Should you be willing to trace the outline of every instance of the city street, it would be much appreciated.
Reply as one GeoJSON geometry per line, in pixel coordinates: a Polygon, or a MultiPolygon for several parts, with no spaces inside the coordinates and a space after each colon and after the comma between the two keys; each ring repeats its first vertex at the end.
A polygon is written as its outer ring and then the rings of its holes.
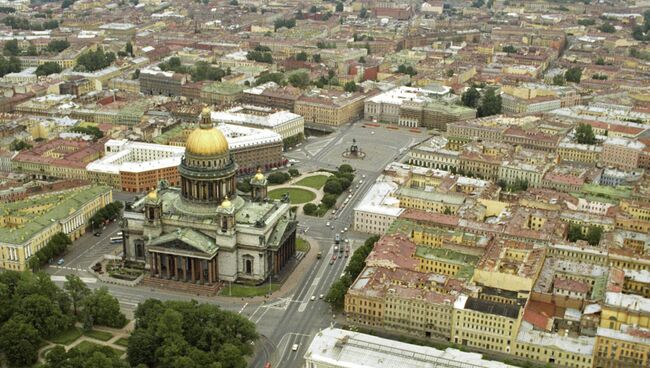
{"type": "MultiPolygon", "coordinates": [[[[352,198],[343,206],[344,194],[339,201],[339,209],[334,216],[331,212],[322,218],[299,216],[299,231],[318,243],[312,245],[312,251],[321,251],[323,256],[312,265],[307,265],[305,274],[293,274],[288,277],[299,278],[296,288],[285,295],[260,302],[253,302],[244,298],[215,297],[209,298],[142,287],[129,287],[93,282],[87,283],[91,289],[106,286],[119,301],[126,313],[130,316],[139,303],[149,298],[165,300],[181,300],[194,299],[200,302],[211,303],[249,318],[256,326],[261,337],[257,344],[256,354],[251,363],[251,367],[260,368],[269,362],[275,367],[297,368],[304,365],[304,353],[314,335],[320,330],[334,323],[331,307],[319,296],[326,295],[331,284],[342,274],[349,259],[338,253],[334,265],[329,264],[334,251],[334,238],[337,233],[350,240],[351,254],[369,235],[352,232],[353,209],[387,164],[403,157],[410,147],[430,137],[425,131],[417,134],[406,129],[389,129],[385,126],[363,128],[361,122],[342,127],[337,132],[321,137],[310,137],[297,147],[287,152],[285,157],[299,161],[294,167],[304,173],[321,169],[333,169],[346,162],[355,169],[352,198]],[[353,139],[366,155],[364,159],[347,159],[342,156],[343,152],[352,145],[353,139]],[[334,226],[334,230],[325,225],[328,221],[334,226]],[[345,233],[340,232],[346,227],[350,229],[345,233]]],[[[105,254],[119,254],[122,247],[118,244],[110,244],[109,238],[119,232],[118,223],[110,223],[99,237],[89,233],[76,241],[65,256],[63,265],[50,265],[47,270],[61,286],[64,275],[72,273],[91,281],[93,276],[87,269],[105,254]]],[[[113,192],[116,200],[132,200],[135,193],[113,192]]]]}

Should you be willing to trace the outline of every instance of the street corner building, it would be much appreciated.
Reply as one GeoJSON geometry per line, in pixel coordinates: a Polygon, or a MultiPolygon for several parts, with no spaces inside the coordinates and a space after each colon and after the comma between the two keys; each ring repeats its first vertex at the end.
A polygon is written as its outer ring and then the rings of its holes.
{"type": "Polygon", "coordinates": [[[295,253],[295,243],[297,223],[291,213],[289,202],[267,200],[267,180],[260,170],[250,181],[252,189],[250,199],[238,195],[236,187],[237,165],[234,160],[225,137],[219,130],[213,127],[210,110],[206,108],[202,113],[199,127],[190,134],[187,140],[185,153],[179,166],[180,188],[167,186],[166,182],[161,182],[157,188],[125,209],[124,218],[125,255],[128,259],[145,262],[151,275],[144,281],[160,286],[190,290],[190,284],[198,284],[205,288],[217,289],[225,281],[258,284],[279,273],[295,253]]]}

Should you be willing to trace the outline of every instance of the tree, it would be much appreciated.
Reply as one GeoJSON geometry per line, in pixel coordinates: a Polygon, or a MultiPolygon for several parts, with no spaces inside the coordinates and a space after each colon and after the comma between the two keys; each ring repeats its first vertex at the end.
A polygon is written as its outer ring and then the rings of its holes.
{"type": "Polygon", "coordinates": [[[94,51],[90,50],[79,56],[77,60],[77,64],[74,68],[75,71],[80,71],[91,72],[99,70],[107,67],[112,64],[116,57],[113,52],[105,52],[102,48],[98,48],[94,51]]]}
{"type": "Polygon", "coordinates": [[[616,31],[615,27],[608,22],[604,22],[598,29],[602,32],[607,33],[612,33],[616,32],[616,31]]]}
{"type": "Polygon", "coordinates": [[[342,12],[344,9],[344,4],[342,2],[338,1],[336,4],[335,11],[338,12],[342,12]]]}
{"type": "Polygon", "coordinates": [[[356,92],[358,91],[358,87],[354,81],[348,81],[350,82],[346,82],[344,86],[344,90],[347,92],[356,92]]]}
{"type": "Polygon", "coordinates": [[[65,9],[73,5],[76,0],[64,0],[61,5],[62,9],[65,9]]]}
{"type": "Polygon", "coordinates": [[[338,195],[342,193],[342,188],[339,182],[336,178],[331,178],[329,179],[328,179],[323,189],[325,193],[338,195]]]}
{"type": "Polygon", "coordinates": [[[30,323],[26,321],[24,317],[18,315],[13,317],[8,321],[4,323],[0,329],[0,351],[3,352],[7,360],[11,366],[31,366],[37,361],[37,352],[40,340],[39,333],[30,323]]]}
{"type": "Polygon", "coordinates": [[[303,211],[305,215],[314,215],[318,209],[317,205],[316,205],[312,203],[308,203],[303,206],[303,211]]]}
{"type": "Polygon", "coordinates": [[[127,320],[123,313],[121,313],[118,300],[108,293],[108,289],[106,287],[102,287],[95,290],[83,299],[83,313],[85,317],[92,317],[93,322],[96,324],[116,328],[121,328],[126,324],[127,320]]]}
{"type": "Polygon", "coordinates": [[[563,74],[558,74],[553,77],[553,85],[562,86],[563,86],[567,83],[563,74]]]}
{"type": "Polygon", "coordinates": [[[132,42],[128,41],[125,46],[125,50],[132,58],[134,55],[132,42]]]}
{"type": "Polygon", "coordinates": [[[517,51],[517,50],[514,46],[510,45],[507,45],[502,48],[502,51],[510,54],[511,53],[516,53],[517,51]]]}
{"type": "Polygon", "coordinates": [[[20,51],[17,39],[13,39],[6,42],[5,42],[3,50],[5,55],[14,56],[15,56],[19,55],[20,51]]]}
{"type": "Polygon", "coordinates": [[[139,78],[140,74],[141,73],[139,68],[137,69],[135,69],[135,70],[132,77],[133,80],[137,80],[139,78]]]}
{"type": "Polygon", "coordinates": [[[300,176],[300,172],[296,169],[294,168],[292,168],[288,170],[289,175],[292,177],[296,177],[300,176]]]}
{"type": "Polygon", "coordinates": [[[364,7],[360,9],[359,18],[364,19],[368,17],[368,10],[364,7]]]}
{"type": "Polygon", "coordinates": [[[577,22],[577,24],[584,26],[588,26],[595,25],[596,21],[594,19],[588,18],[584,18],[586,19],[579,19],[577,22]]]}
{"type": "Polygon", "coordinates": [[[593,129],[591,125],[587,124],[580,123],[575,129],[575,137],[576,141],[580,144],[584,144],[593,145],[595,142],[595,135],[593,129]]]}
{"type": "Polygon", "coordinates": [[[351,165],[347,164],[343,164],[338,167],[338,172],[341,173],[352,173],[354,172],[354,168],[351,165]]]}
{"type": "Polygon", "coordinates": [[[242,192],[247,193],[251,192],[251,186],[248,180],[241,180],[237,182],[237,190],[238,190],[242,192]]]}
{"type": "Polygon", "coordinates": [[[9,149],[13,151],[19,151],[32,148],[32,145],[27,143],[22,140],[19,139],[15,140],[10,144],[9,149]]]}
{"type": "Polygon", "coordinates": [[[398,66],[397,72],[402,74],[406,74],[410,76],[412,76],[417,75],[417,71],[411,66],[410,65],[408,66],[404,64],[402,64],[398,66]]]}
{"type": "Polygon", "coordinates": [[[461,95],[461,101],[463,105],[468,107],[475,108],[477,107],[480,100],[480,94],[476,88],[472,87],[467,90],[461,95]]]}
{"type": "Polygon", "coordinates": [[[62,70],[59,64],[55,62],[46,62],[46,63],[39,65],[34,73],[38,76],[46,76],[51,74],[60,73],[62,70]]]}
{"type": "Polygon", "coordinates": [[[291,85],[297,88],[305,88],[310,85],[308,84],[310,83],[309,74],[306,72],[295,72],[297,73],[293,73],[289,76],[288,81],[291,85]]]}
{"type": "Polygon", "coordinates": [[[586,236],[586,240],[590,245],[595,246],[599,244],[602,236],[603,230],[601,227],[597,226],[589,226],[586,236]]]}
{"type": "Polygon", "coordinates": [[[48,45],[46,49],[49,53],[50,52],[58,53],[66,49],[70,46],[70,43],[66,40],[53,40],[48,43],[48,45]]]}
{"type": "Polygon", "coordinates": [[[307,61],[308,56],[306,52],[302,51],[297,54],[296,53],[295,59],[298,61],[307,61]]]}
{"type": "Polygon", "coordinates": [[[359,63],[364,64],[366,63],[366,61],[365,57],[361,56],[358,60],[359,63]]]}
{"type": "Polygon", "coordinates": [[[596,59],[595,64],[596,65],[605,65],[605,61],[604,61],[603,57],[600,56],[596,59]]]}
{"type": "Polygon", "coordinates": [[[489,116],[501,113],[502,108],[502,104],[501,95],[496,95],[495,88],[489,88],[481,100],[481,104],[479,106],[477,110],[477,115],[480,117],[489,116]]]}
{"type": "Polygon", "coordinates": [[[346,274],[334,282],[331,286],[326,296],[325,297],[325,301],[331,304],[334,309],[339,310],[343,309],[344,303],[344,299],[348,289],[351,284],[350,275],[346,274]]]}
{"type": "Polygon", "coordinates": [[[321,61],[321,55],[319,54],[313,54],[312,57],[312,61],[318,63],[322,62],[321,61]]]}
{"type": "Polygon", "coordinates": [[[569,69],[565,72],[565,77],[566,81],[577,83],[579,83],[581,79],[582,71],[582,69],[578,67],[574,67],[569,69]]]}
{"type": "Polygon", "coordinates": [[[66,280],[64,283],[64,289],[68,294],[72,302],[74,315],[78,315],[78,308],[83,299],[90,294],[90,290],[82,280],[77,276],[73,274],[68,274],[70,275],[66,275],[66,280]]]}
{"type": "Polygon", "coordinates": [[[321,200],[322,204],[327,208],[331,208],[336,204],[338,196],[337,194],[325,194],[321,200]]]}
{"type": "Polygon", "coordinates": [[[290,177],[287,173],[281,172],[275,172],[268,175],[267,179],[268,183],[273,184],[282,184],[286,182],[290,179],[290,177]]]}
{"type": "Polygon", "coordinates": [[[572,224],[569,225],[569,226],[567,238],[570,242],[575,242],[583,238],[582,231],[580,225],[572,224]]]}

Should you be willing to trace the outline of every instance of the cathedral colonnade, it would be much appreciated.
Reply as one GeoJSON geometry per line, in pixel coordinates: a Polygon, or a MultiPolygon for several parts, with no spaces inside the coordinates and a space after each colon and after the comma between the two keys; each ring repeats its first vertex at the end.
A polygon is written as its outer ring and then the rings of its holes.
{"type": "Polygon", "coordinates": [[[218,275],[217,256],[209,260],[200,258],[149,251],[150,273],[151,277],[171,280],[204,284],[213,284],[218,282],[218,275]]]}

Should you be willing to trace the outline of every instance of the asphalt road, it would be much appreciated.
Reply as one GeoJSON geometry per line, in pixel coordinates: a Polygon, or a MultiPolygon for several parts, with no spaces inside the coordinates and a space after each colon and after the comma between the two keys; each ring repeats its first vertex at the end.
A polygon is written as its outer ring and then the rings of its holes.
{"type": "MultiPolygon", "coordinates": [[[[330,286],[342,273],[349,258],[342,257],[337,252],[337,260],[330,266],[334,243],[334,235],[346,227],[350,230],[342,235],[342,239],[348,238],[353,251],[367,238],[367,234],[352,232],[353,209],[387,164],[404,156],[409,147],[429,137],[426,132],[416,133],[404,129],[394,130],[385,127],[363,128],[361,122],[344,126],[334,133],[323,137],[310,137],[301,145],[286,153],[287,157],[300,161],[296,166],[302,173],[324,168],[333,169],[346,162],[356,169],[352,197],[346,206],[341,205],[346,196],[341,196],[339,203],[340,208],[335,215],[330,213],[322,218],[300,216],[300,230],[307,230],[306,235],[319,243],[315,245],[324,255],[313,267],[308,267],[306,274],[289,276],[303,278],[291,295],[259,303],[249,302],[245,299],[218,299],[195,296],[190,297],[200,302],[215,304],[246,317],[255,323],[261,338],[256,344],[256,354],[249,365],[254,368],[262,368],[269,361],[273,367],[296,368],[304,366],[303,356],[313,336],[320,330],[334,323],[333,314],[328,304],[319,298],[321,294],[326,295],[330,286]],[[365,159],[346,159],[341,155],[352,144],[353,138],[366,155],[365,159]],[[333,230],[325,225],[328,221],[335,226],[333,230]],[[293,352],[294,343],[298,348],[293,352]]],[[[58,279],[67,274],[73,273],[85,278],[91,288],[106,286],[119,302],[129,316],[139,303],[151,298],[166,300],[186,300],[190,298],[187,294],[164,291],[143,287],[134,288],[93,282],[92,274],[86,270],[104,254],[118,254],[121,250],[119,245],[110,245],[108,239],[120,230],[116,223],[107,226],[100,237],[87,234],[77,240],[64,257],[65,263],[61,266],[49,266],[46,270],[58,279]]],[[[115,200],[129,200],[134,197],[134,193],[114,192],[115,200]]]]}

